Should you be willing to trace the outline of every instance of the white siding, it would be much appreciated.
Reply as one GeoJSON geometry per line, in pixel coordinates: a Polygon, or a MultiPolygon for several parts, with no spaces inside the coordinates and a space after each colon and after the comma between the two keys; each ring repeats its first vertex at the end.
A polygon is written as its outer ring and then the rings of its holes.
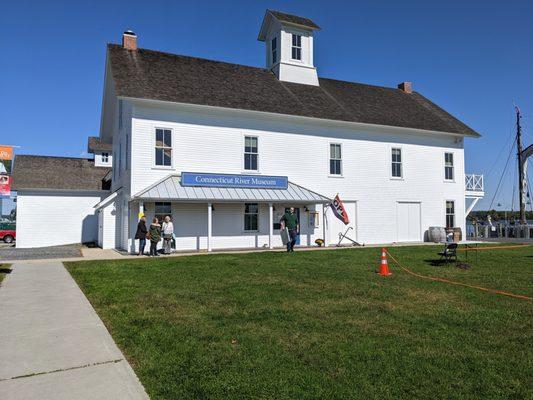
{"type": "Polygon", "coordinates": [[[98,245],[104,249],[109,249],[118,247],[116,240],[116,220],[115,216],[116,212],[116,208],[115,201],[114,201],[99,210],[99,237],[98,241],[98,245]]]}
{"type": "Polygon", "coordinates": [[[16,246],[21,248],[51,246],[77,243],[96,242],[98,238],[98,217],[93,207],[102,199],[102,195],[98,193],[35,191],[19,191],[17,195],[17,235],[16,246]]]}
{"type": "MultiPolygon", "coordinates": [[[[132,148],[131,193],[135,194],[171,173],[186,171],[225,173],[243,173],[243,136],[250,135],[259,136],[259,159],[260,173],[266,175],[286,175],[293,182],[332,198],[338,193],[342,199],[357,201],[357,239],[363,243],[388,243],[397,241],[397,205],[399,201],[420,203],[422,235],[431,226],[445,226],[445,200],[455,200],[457,225],[464,229],[464,156],[462,140],[450,135],[413,131],[407,132],[392,128],[377,127],[357,128],[321,121],[290,121],[286,117],[249,116],[237,111],[204,109],[186,106],[141,107],[136,105],[133,112],[132,131],[132,148]],[[167,127],[173,130],[173,168],[156,168],[153,164],[154,131],[156,127],[167,127]],[[343,177],[329,177],[329,145],[332,141],[343,144],[343,177]],[[403,179],[391,179],[391,149],[394,145],[402,147],[403,179]],[[455,182],[444,182],[444,152],[454,152],[455,182]]],[[[238,235],[235,241],[249,244],[249,236],[230,231],[238,235]]],[[[234,239],[216,239],[213,243],[227,242],[234,239]]],[[[322,237],[320,228],[315,231],[315,236],[322,237]]]]}

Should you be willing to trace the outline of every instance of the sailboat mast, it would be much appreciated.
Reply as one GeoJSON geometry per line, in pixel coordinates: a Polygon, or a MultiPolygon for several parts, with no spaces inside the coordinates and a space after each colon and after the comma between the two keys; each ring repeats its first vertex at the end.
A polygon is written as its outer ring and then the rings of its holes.
{"type": "Polygon", "coordinates": [[[516,114],[516,127],[518,164],[519,193],[519,197],[520,215],[519,222],[522,226],[526,224],[525,199],[524,182],[525,178],[522,160],[523,155],[522,148],[521,126],[520,121],[521,117],[521,113],[519,108],[515,106],[516,114]]]}

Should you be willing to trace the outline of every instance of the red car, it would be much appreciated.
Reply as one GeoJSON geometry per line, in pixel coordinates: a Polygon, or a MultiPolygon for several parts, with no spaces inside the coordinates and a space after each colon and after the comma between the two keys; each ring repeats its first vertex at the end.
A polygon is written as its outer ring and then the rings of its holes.
{"type": "Polygon", "coordinates": [[[0,240],[2,240],[6,243],[12,243],[16,238],[16,232],[15,230],[11,230],[7,229],[9,230],[0,230],[0,240]]]}

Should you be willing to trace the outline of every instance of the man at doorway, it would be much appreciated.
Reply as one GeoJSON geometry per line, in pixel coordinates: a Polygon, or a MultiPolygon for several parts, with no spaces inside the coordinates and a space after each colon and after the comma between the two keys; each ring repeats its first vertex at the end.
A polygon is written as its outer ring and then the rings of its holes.
{"type": "Polygon", "coordinates": [[[287,229],[288,231],[289,240],[287,242],[287,252],[294,252],[294,246],[296,242],[300,227],[299,223],[294,207],[290,207],[288,211],[284,214],[280,221],[281,225],[281,229],[287,229]]]}

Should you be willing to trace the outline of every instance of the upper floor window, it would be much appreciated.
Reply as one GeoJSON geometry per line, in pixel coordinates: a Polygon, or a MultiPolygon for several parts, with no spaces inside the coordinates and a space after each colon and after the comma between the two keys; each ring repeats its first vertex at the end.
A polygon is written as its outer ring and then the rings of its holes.
{"type": "Polygon", "coordinates": [[[118,163],[119,164],[118,169],[118,175],[120,178],[122,167],[122,144],[120,141],[119,146],[118,163]]]}
{"type": "Polygon", "coordinates": [[[244,157],[244,169],[247,170],[258,171],[258,137],[245,136],[244,157]]]}
{"type": "Polygon", "coordinates": [[[330,175],[341,175],[342,173],[342,155],[341,144],[332,144],[334,143],[330,144],[330,175]]]}
{"type": "Polygon", "coordinates": [[[119,129],[122,129],[123,123],[123,101],[121,100],[119,100],[119,110],[118,121],[119,129]]]}
{"type": "Polygon", "coordinates": [[[258,221],[259,209],[257,203],[245,203],[244,222],[244,231],[258,231],[258,221]]]}
{"type": "Polygon", "coordinates": [[[101,155],[102,164],[103,163],[108,163],[109,161],[109,153],[105,152],[104,151],[101,155]]]}
{"type": "Polygon", "coordinates": [[[453,228],[455,225],[455,206],[454,201],[446,201],[446,227],[449,228],[453,228]]]}
{"type": "Polygon", "coordinates": [[[445,153],[445,180],[448,180],[453,181],[454,179],[454,164],[453,153],[445,153]]]}
{"type": "Polygon", "coordinates": [[[292,59],[297,60],[301,60],[301,53],[302,49],[301,42],[301,35],[293,34],[292,35],[292,59]]]}
{"type": "Polygon", "coordinates": [[[391,158],[392,164],[391,163],[392,172],[391,170],[392,176],[392,177],[397,178],[401,178],[402,176],[402,153],[400,148],[392,148],[391,154],[392,160],[391,158]]]}
{"type": "Polygon", "coordinates": [[[172,166],[172,133],[170,129],[156,129],[155,136],[155,166],[172,166]]]}
{"type": "Polygon", "coordinates": [[[274,37],[271,42],[272,61],[272,64],[275,64],[277,61],[277,37],[274,37]]]}

